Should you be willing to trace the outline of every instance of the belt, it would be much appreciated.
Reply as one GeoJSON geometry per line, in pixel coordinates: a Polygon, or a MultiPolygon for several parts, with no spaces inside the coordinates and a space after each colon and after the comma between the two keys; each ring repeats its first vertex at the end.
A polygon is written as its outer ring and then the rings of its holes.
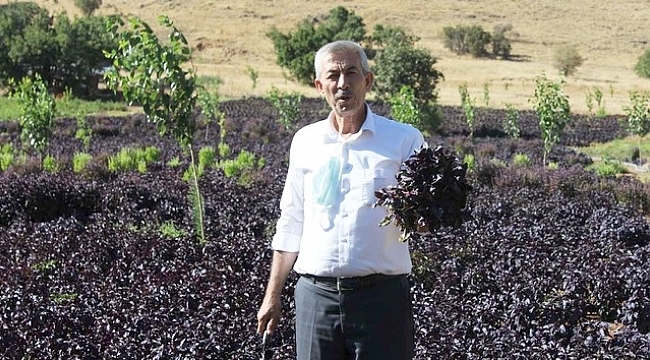
{"type": "Polygon", "coordinates": [[[306,274],[300,274],[300,276],[315,284],[321,284],[330,287],[339,291],[346,290],[354,290],[369,287],[386,281],[400,279],[404,279],[408,276],[406,274],[396,275],[374,274],[358,277],[325,277],[306,274]]]}

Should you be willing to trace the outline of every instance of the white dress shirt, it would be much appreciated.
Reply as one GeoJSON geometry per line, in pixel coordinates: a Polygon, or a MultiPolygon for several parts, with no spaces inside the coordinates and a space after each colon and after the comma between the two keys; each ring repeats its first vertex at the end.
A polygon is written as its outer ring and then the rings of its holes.
{"type": "Polygon", "coordinates": [[[399,241],[401,232],[393,223],[382,227],[378,226],[388,213],[386,207],[372,206],[376,202],[375,191],[398,182],[395,176],[404,162],[425,143],[421,132],[411,126],[374,114],[366,104],[367,114],[360,131],[345,139],[338,134],[332,123],[333,114],[327,119],[305,126],[296,133],[291,144],[289,166],[285,185],[280,203],[281,214],[271,246],[275,250],[299,252],[294,268],[297,273],[338,277],[362,276],[376,273],[391,274],[406,274],[412,271],[408,243],[399,241]],[[322,167],[335,159],[341,165],[339,173],[334,175],[335,194],[334,201],[324,205],[317,203],[313,181],[322,167]]]}

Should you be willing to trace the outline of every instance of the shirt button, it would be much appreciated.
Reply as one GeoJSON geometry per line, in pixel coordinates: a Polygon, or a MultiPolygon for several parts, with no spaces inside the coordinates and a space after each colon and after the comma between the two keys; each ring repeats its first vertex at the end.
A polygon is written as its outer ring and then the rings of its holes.
{"type": "Polygon", "coordinates": [[[341,183],[341,189],[342,193],[346,193],[349,192],[350,188],[350,186],[349,179],[343,179],[341,183]]]}
{"type": "Polygon", "coordinates": [[[352,165],[350,164],[345,164],[342,169],[343,169],[343,172],[347,173],[352,169],[352,165]]]}

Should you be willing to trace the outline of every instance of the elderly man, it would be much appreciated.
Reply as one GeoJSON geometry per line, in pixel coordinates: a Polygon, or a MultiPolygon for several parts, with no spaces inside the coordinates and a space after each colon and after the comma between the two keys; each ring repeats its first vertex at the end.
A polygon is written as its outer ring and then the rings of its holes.
{"type": "Polygon", "coordinates": [[[302,128],[295,135],[291,144],[289,167],[280,205],[281,214],[271,246],[274,250],[270,276],[263,302],[258,313],[258,333],[271,333],[276,330],[281,314],[281,292],[292,268],[299,276],[295,291],[296,319],[296,351],[298,360],[398,360],[413,359],[414,325],[409,283],[406,277],[412,266],[407,242],[400,242],[401,231],[394,225],[378,226],[387,214],[385,207],[375,207],[375,191],[397,182],[395,177],[402,163],[425,143],[423,136],[416,128],[374,114],[364,100],[373,82],[366,54],[358,44],[350,41],[337,41],[323,46],[315,56],[315,87],[332,109],[328,118],[302,128]]]}

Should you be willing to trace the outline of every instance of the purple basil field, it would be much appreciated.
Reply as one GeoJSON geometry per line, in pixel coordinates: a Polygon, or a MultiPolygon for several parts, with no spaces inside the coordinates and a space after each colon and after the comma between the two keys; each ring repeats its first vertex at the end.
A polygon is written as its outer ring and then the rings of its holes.
{"type": "MultiPolygon", "coordinates": [[[[263,98],[249,98],[220,103],[226,115],[224,130],[214,123],[197,128],[195,148],[218,145],[222,131],[233,155],[245,149],[266,161],[246,185],[217,167],[205,169],[199,183],[205,200],[206,244],[199,244],[194,227],[188,182],[182,179],[190,159],[171,138],[161,137],[143,114],[119,117],[93,116],[86,117],[93,132],[88,149],[75,137],[76,119],[59,119],[47,151],[63,164],[57,172],[48,172],[29,162],[0,172],[0,359],[260,359],[263,350],[260,336],[256,334],[256,315],[268,277],[271,255],[270,242],[279,213],[279,201],[287,167],[291,133],[278,124],[274,108],[263,98]],[[160,157],[141,171],[109,171],[106,160],[124,148],[157,147],[160,157]],[[74,154],[83,150],[94,156],[83,172],[74,172],[71,165],[74,154]]],[[[430,145],[446,144],[461,156],[475,156],[467,176],[472,188],[467,204],[472,216],[459,228],[446,228],[411,240],[414,268],[410,277],[416,321],[416,359],[650,359],[650,225],[646,218],[650,211],[650,188],[631,176],[603,177],[583,169],[592,162],[572,147],[607,141],[626,135],[616,115],[597,119],[575,114],[548,158],[557,168],[542,166],[543,144],[535,112],[519,111],[520,138],[508,137],[501,128],[506,111],[476,108],[476,127],[471,137],[461,108],[441,107],[444,119],[437,131],[426,136],[430,145]],[[514,163],[515,154],[527,154],[531,164],[514,163]]],[[[284,291],[284,318],[266,350],[270,359],[295,359],[293,325],[293,274],[284,291]]],[[[299,121],[301,126],[326,117],[326,104],[320,99],[303,99],[299,121]]],[[[0,122],[0,143],[20,144],[20,128],[15,122],[0,122]]],[[[370,103],[376,113],[388,114],[386,106],[370,103]]]]}

